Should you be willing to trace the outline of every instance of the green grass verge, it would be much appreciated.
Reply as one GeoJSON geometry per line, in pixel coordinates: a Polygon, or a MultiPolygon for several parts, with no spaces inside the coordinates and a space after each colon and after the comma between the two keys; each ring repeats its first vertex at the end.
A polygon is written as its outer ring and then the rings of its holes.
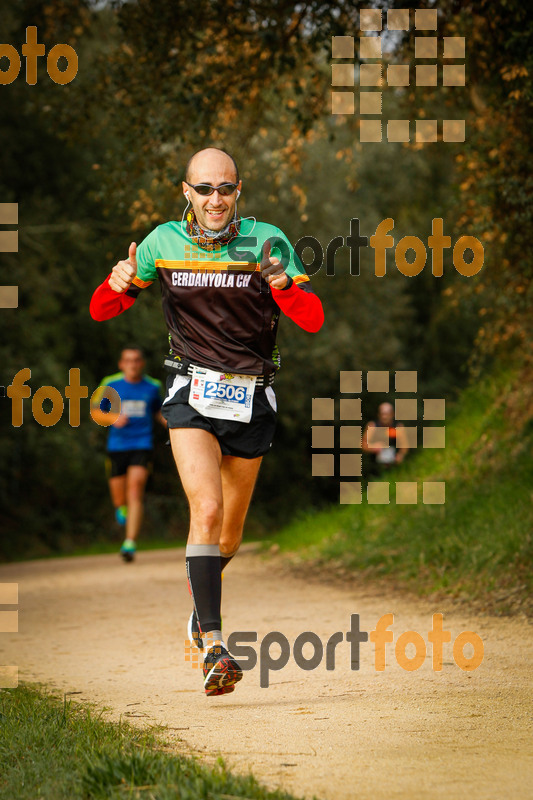
{"type": "Polygon", "coordinates": [[[373,576],[392,576],[423,595],[437,591],[476,601],[477,606],[502,613],[531,610],[533,582],[533,538],[531,506],[533,479],[533,440],[531,419],[527,416],[527,393],[521,392],[519,370],[507,369],[465,391],[455,407],[446,411],[446,448],[438,450],[420,450],[400,467],[376,479],[391,481],[390,505],[368,505],[364,496],[362,505],[341,506],[301,517],[281,531],[275,539],[282,551],[297,551],[299,559],[308,559],[373,576]],[[421,480],[446,481],[446,500],[444,505],[422,505],[421,480]],[[395,505],[393,484],[397,481],[419,481],[418,505],[395,505]]]}
{"type": "Polygon", "coordinates": [[[228,800],[232,798],[246,798],[266,800],[294,800],[293,796],[279,791],[271,792],[261,786],[252,776],[242,777],[231,774],[220,759],[216,769],[209,769],[191,758],[166,753],[161,729],[141,730],[126,723],[114,724],[102,720],[101,716],[86,706],[65,701],[29,686],[22,686],[17,689],[0,691],[0,800],[125,800],[228,800]]]}

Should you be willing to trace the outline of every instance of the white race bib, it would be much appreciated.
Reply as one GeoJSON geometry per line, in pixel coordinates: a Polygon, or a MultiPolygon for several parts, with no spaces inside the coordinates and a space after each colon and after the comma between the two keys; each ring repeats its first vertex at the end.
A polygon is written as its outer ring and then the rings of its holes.
{"type": "Polygon", "coordinates": [[[380,464],[388,465],[394,463],[396,458],[396,449],[390,446],[389,447],[383,448],[377,453],[376,458],[376,462],[380,464]]]}
{"type": "Polygon", "coordinates": [[[141,418],[145,416],[147,412],[145,400],[123,400],[121,404],[121,413],[130,418],[141,418]]]}
{"type": "Polygon", "coordinates": [[[189,404],[204,416],[220,419],[225,419],[247,423],[251,420],[253,400],[256,384],[257,376],[226,374],[194,366],[190,384],[189,404]]]}

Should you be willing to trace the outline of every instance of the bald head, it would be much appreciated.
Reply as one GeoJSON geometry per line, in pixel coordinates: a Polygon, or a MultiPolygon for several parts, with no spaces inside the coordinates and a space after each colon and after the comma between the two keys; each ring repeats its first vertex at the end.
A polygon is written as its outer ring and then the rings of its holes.
{"type": "Polygon", "coordinates": [[[191,205],[198,224],[202,229],[218,232],[224,230],[230,223],[236,213],[236,204],[242,183],[239,179],[237,167],[233,158],[226,152],[217,148],[206,148],[194,154],[187,165],[186,172],[186,180],[182,182],[182,186],[184,194],[191,205]],[[215,190],[208,194],[203,194],[193,187],[203,183],[210,186],[215,190]],[[226,184],[231,184],[230,194],[221,194],[216,187],[220,187],[226,184]]]}
{"type": "Polygon", "coordinates": [[[384,402],[379,405],[378,410],[378,420],[384,424],[391,424],[394,419],[394,408],[390,402],[384,402]]]}
{"type": "Polygon", "coordinates": [[[225,182],[239,183],[239,177],[237,164],[231,155],[218,148],[206,148],[195,153],[188,161],[185,172],[185,180],[189,183],[193,184],[204,183],[210,183],[215,186],[225,182]],[[213,183],[213,176],[222,174],[225,176],[223,180],[219,180],[213,183]]]}

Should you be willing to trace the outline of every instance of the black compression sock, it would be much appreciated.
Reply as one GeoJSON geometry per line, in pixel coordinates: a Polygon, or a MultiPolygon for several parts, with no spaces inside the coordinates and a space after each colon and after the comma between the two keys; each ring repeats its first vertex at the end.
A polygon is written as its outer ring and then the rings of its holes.
{"type": "Polygon", "coordinates": [[[220,554],[220,559],[221,571],[224,570],[224,569],[234,556],[235,555],[237,551],[236,551],[228,555],[226,555],[220,554]]]}
{"type": "Polygon", "coordinates": [[[221,617],[220,613],[221,599],[221,577],[220,554],[218,545],[186,545],[186,563],[187,575],[194,605],[198,618],[200,630],[203,634],[212,631],[221,631],[221,617]]]}

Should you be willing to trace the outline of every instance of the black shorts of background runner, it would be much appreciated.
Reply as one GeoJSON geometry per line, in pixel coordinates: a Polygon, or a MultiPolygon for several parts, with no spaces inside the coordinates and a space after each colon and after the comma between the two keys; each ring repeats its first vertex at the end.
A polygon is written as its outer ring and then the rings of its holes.
{"type": "MultiPolygon", "coordinates": [[[[265,455],[270,450],[276,425],[276,412],[270,403],[264,387],[256,388],[253,399],[252,417],[248,423],[231,420],[220,419],[204,416],[190,406],[188,402],[190,387],[190,380],[185,386],[181,387],[171,399],[164,401],[161,411],[170,428],[200,428],[214,435],[218,441],[223,455],[250,459],[265,455]]],[[[173,384],[175,376],[169,375],[166,382],[167,396],[173,384]]]]}
{"type": "Polygon", "coordinates": [[[143,449],[139,450],[115,451],[107,451],[106,458],[106,471],[108,479],[114,477],[126,475],[129,466],[141,466],[147,468],[150,472],[152,468],[152,458],[153,460],[152,450],[143,449]]]}

